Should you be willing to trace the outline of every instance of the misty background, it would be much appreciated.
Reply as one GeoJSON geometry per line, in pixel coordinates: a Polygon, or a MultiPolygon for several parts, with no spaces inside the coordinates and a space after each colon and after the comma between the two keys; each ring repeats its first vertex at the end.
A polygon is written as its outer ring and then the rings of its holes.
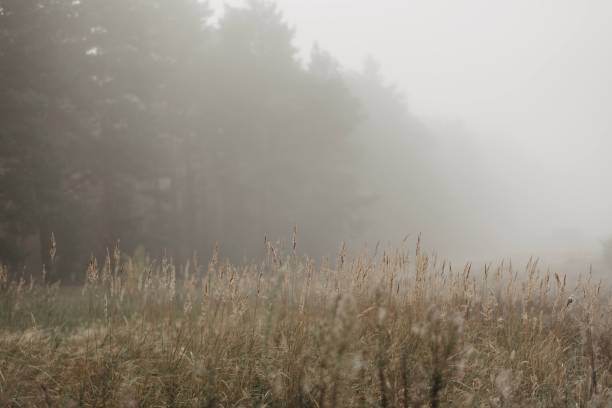
{"type": "Polygon", "coordinates": [[[322,0],[261,2],[174,0],[0,0],[0,262],[36,271],[49,262],[48,242],[53,231],[58,243],[57,272],[69,277],[81,272],[91,253],[102,254],[118,240],[128,254],[144,248],[156,257],[165,250],[179,262],[195,252],[206,258],[217,241],[223,254],[236,259],[261,257],[266,239],[290,241],[293,225],[297,225],[299,251],[315,256],[334,255],[344,240],[354,249],[384,241],[413,243],[420,232],[427,247],[456,260],[492,261],[511,256],[519,261],[533,254],[567,272],[583,272],[593,263],[602,274],[612,251],[612,166],[611,162],[612,50],[610,46],[612,5],[604,1],[423,1],[419,2],[322,0]]]}

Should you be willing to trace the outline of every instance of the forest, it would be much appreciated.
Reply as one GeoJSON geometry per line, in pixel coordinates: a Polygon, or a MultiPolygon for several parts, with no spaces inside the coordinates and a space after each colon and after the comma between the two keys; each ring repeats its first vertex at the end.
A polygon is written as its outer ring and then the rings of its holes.
{"type": "MultiPolygon", "coordinates": [[[[302,249],[314,256],[333,254],[343,241],[364,242],[396,228],[394,240],[416,234],[449,211],[442,203],[451,195],[454,171],[436,169],[433,132],[410,113],[400,92],[384,80],[375,59],[366,58],[361,72],[343,69],[333,56],[315,44],[307,61],[301,61],[293,42],[294,32],[273,4],[252,1],[247,8],[228,7],[221,19],[213,21],[206,3],[191,0],[169,1],[117,0],[108,1],[4,0],[0,12],[0,145],[0,260],[12,266],[36,271],[49,262],[48,250],[52,233],[60,248],[55,268],[69,279],[82,271],[91,253],[99,255],[119,242],[129,254],[139,248],[158,256],[163,252],[181,261],[196,252],[207,258],[217,242],[235,260],[262,254],[264,240],[288,239],[297,226],[302,249]]],[[[478,176],[460,179],[477,193],[478,176]]],[[[453,202],[456,219],[461,219],[461,203],[453,202]]],[[[469,151],[456,161],[471,160],[469,151]]]]}

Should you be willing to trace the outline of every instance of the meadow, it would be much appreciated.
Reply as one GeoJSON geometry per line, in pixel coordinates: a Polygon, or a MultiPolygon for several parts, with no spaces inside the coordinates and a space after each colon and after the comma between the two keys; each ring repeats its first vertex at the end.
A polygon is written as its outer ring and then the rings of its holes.
{"type": "Polygon", "coordinates": [[[350,252],[343,245],[335,259],[313,260],[296,252],[295,241],[285,249],[268,241],[262,261],[231,264],[215,249],[210,261],[202,265],[195,256],[178,267],[170,258],[128,257],[115,248],[99,261],[91,257],[81,287],[63,286],[53,280],[52,267],[37,278],[15,274],[3,267],[0,274],[0,405],[7,407],[354,407],[607,407],[612,403],[612,309],[608,289],[588,274],[571,278],[540,267],[535,259],[519,268],[506,261],[496,265],[452,265],[420,247],[372,248],[350,252]]]}

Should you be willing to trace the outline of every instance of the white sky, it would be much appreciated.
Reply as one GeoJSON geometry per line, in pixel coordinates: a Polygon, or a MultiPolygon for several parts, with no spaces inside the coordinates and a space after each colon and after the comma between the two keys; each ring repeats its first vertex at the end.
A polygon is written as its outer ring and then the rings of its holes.
{"type": "MultiPolygon", "coordinates": [[[[379,61],[386,77],[406,93],[410,109],[423,117],[457,119],[475,134],[484,147],[497,153],[505,147],[522,156],[517,165],[525,167],[526,194],[537,194],[538,211],[549,212],[542,217],[556,217],[559,229],[575,228],[599,239],[612,232],[612,1],[600,0],[418,0],[277,0],[278,4],[288,22],[297,29],[296,44],[306,55],[315,41],[334,55],[345,68],[360,69],[364,56],[370,54],[379,61]]],[[[224,2],[235,6],[243,3],[237,0],[224,2]]],[[[224,1],[212,1],[213,6],[219,7],[224,1]]],[[[506,176],[511,179],[515,174],[511,168],[506,176]]]]}

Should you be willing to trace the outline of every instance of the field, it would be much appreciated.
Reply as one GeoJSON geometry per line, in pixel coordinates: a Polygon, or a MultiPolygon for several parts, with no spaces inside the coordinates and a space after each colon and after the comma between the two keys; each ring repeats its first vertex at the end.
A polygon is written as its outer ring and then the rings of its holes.
{"type": "Polygon", "coordinates": [[[343,247],[335,259],[315,261],[267,243],[267,253],[259,263],[235,265],[223,260],[216,249],[209,264],[199,265],[196,258],[178,268],[170,259],[152,260],[143,256],[128,258],[115,249],[99,262],[91,259],[82,287],[62,287],[53,281],[52,271],[40,279],[10,275],[6,268],[1,269],[0,405],[8,407],[246,407],[250,406],[291,407],[377,406],[382,407],[462,406],[475,407],[603,407],[612,405],[612,310],[607,289],[588,275],[571,278],[542,270],[534,260],[519,269],[511,264],[455,267],[419,248],[373,249],[351,253],[343,247]]]}

